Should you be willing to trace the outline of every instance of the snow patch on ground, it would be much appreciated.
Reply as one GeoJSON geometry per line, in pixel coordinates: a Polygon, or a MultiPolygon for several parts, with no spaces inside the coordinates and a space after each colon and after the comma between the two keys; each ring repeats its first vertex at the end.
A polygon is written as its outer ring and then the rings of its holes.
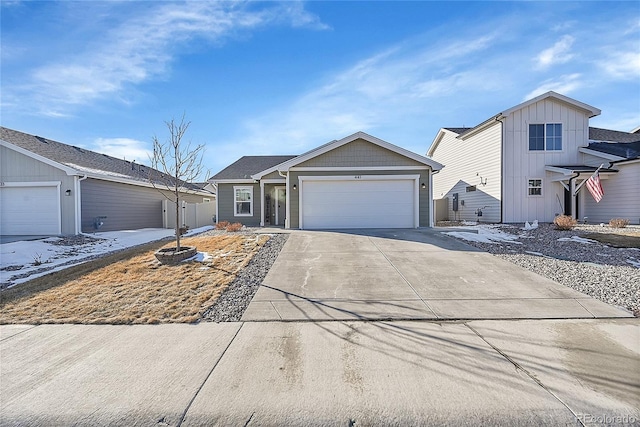
{"type": "Polygon", "coordinates": [[[573,236],[569,238],[561,238],[557,239],[558,241],[569,242],[580,243],[587,244],[598,243],[597,241],[590,239],[583,238],[578,236],[573,236]]]}
{"type": "Polygon", "coordinates": [[[637,268],[640,268],[640,261],[631,259],[627,259],[626,262],[637,268]]]}
{"type": "Polygon", "coordinates": [[[446,232],[444,234],[459,238],[464,240],[483,243],[492,243],[490,244],[504,243],[523,244],[517,241],[519,236],[502,232],[494,226],[484,225],[477,225],[471,228],[478,231],[477,233],[473,232],[460,231],[446,232]]]}
{"type": "MultiPolygon", "coordinates": [[[[72,246],[59,244],[64,238],[54,237],[38,240],[13,242],[0,245],[0,284],[9,287],[29,280],[85,262],[98,256],[121,250],[146,243],[176,236],[173,229],[162,229],[149,228],[145,229],[90,233],[85,236],[99,240],[91,240],[84,244],[72,246]],[[14,276],[22,276],[19,278],[11,278],[14,276]]],[[[190,230],[185,236],[193,235],[213,229],[212,225],[190,230]]]]}

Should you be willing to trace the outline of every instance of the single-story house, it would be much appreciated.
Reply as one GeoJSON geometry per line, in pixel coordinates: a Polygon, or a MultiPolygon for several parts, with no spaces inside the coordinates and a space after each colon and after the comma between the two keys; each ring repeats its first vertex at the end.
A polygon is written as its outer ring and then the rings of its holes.
{"type": "Polygon", "coordinates": [[[216,174],[210,181],[216,188],[218,221],[238,222],[250,226],[281,226],[294,229],[396,228],[415,228],[433,225],[431,183],[433,175],[444,166],[437,162],[362,132],[358,132],[339,140],[335,140],[300,155],[276,156],[245,156],[216,174]]]}
{"type": "MultiPolygon", "coordinates": [[[[0,127],[0,235],[71,235],[83,232],[106,231],[163,227],[162,201],[166,198],[150,183],[150,172],[161,173],[143,165],[3,127],[0,127]]],[[[183,200],[192,203],[201,203],[205,199],[214,200],[215,194],[190,184],[185,184],[185,191],[182,195],[183,200]]]]}
{"type": "Polygon", "coordinates": [[[496,114],[473,128],[441,128],[427,151],[427,156],[447,166],[434,179],[434,195],[438,220],[480,220],[488,222],[520,223],[530,221],[552,222],[556,215],[565,214],[581,220],[586,217],[588,222],[606,222],[615,217],[625,218],[637,225],[640,221],[640,197],[636,197],[640,186],[640,163],[637,150],[640,134],[589,127],[589,119],[602,113],[597,108],[551,91],[496,114]],[[584,184],[600,166],[599,174],[604,192],[604,198],[597,204],[584,184]]]}

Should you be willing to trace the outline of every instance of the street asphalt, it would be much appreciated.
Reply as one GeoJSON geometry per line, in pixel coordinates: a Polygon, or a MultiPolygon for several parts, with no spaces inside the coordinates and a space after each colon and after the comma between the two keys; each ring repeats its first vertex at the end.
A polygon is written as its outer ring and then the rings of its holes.
{"type": "Polygon", "coordinates": [[[237,426],[496,425],[640,425],[640,320],[626,313],[441,236],[409,231],[378,231],[374,233],[293,233],[241,322],[135,326],[115,325],[0,325],[0,426],[112,425],[119,426],[237,426]],[[381,278],[390,273],[386,290],[381,278]]]}

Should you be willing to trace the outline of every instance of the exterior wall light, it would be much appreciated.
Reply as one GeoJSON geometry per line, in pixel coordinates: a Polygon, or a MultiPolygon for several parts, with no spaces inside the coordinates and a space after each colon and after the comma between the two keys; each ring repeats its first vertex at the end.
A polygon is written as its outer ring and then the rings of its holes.
{"type": "Polygon", "coordinates": [[[68,188],[65,192],[66,196],[71,196],[71,190],[69,189],[68,188]]]}
{"type": "Polygon", "coordinates": [[[292,190],[297,190],[297,186],[295,183],[292,188],[294,189],[292,190]]]}
{"type": "Polygon", "coordinates": [[[426,189],[426,184],[423,182],[421,185],[422,190],[423,189],[426,189]]]}

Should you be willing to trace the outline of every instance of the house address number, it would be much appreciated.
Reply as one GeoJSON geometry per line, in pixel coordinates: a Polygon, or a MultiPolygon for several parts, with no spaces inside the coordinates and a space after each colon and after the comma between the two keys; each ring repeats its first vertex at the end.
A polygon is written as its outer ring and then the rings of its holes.
{"type": "Polygon", "coordinates": [[[354,179],[361,179],[361,176],[360,175],[356,175],[355,174],[354,179]]]}

